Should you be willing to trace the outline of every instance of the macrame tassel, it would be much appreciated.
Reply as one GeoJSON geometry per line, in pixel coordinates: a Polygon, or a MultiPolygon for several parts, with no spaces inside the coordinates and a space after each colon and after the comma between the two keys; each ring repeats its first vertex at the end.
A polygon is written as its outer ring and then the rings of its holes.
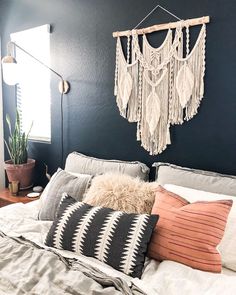
{"type": "Polygon", "coordinates": [[[169,94],[169,124],[182,124],[183,122],[183,112],[182,108],[179,107],[179,100],[176,91],[176,72],[178,72],[180,67],[177,58],[183,59],[183,47],[184,49],[183,42],[183,36],[182,27],[179,33],[179,45],[177,49],[170,62],[171,70],[171,85],[170,83],[171,90],[169,94]]]}
{"type": "Polygon", "coordinates": [[[172,95],[170,99],[170,124],[182,124],[186,120],[190,120],[197,112],[201,100],[203,96],[204,83],[205,63],[205,47],[206,27],[204,24],[202,27],[195,45],[191,52],[189,50],[189,32],[187,27],[186,32],[187,35],[186,40],[186,51],[188,54],[185,58],[174,54],[174,60],[173,81],[174,87],[172,91],[172,95]],[[185,111],[185,117],[183,116],[185,111]]]}
{"type": "Polygon", "coordinates": [[[139,94],[139,63],[136,57],[136,55],[133,49],[133,42],[131,42],[132,53],[131,58],[131,65],[129,65],[129,70],[132,77],[134,87],[133,87],[132,91],[128,104],[127,112],[126,116],[129,122],[138,122],[138,114],[139,102],[138,98],[139,94]]]}
{"type": "Polygon", "coordinates": [[[146,81],[146,86],[143,90],[142,116],[141,127],[141,140],[142,146],[146,149],[153,155],[157,154],[164,150],[169,142],[167,142],[168,138],[167,136],[168,118],[168,89],[166,86],[166,79],[168,79],[168,69],[165,69],[156,83],[154,83],[150,80],[149,80],[145,74],[143,76],[146,81]],[[146,95],[149,94],[149,96],[146,95]]]}
{"type": "MultiPolygon", "coordinates": [[[[121,116],[128,119],[131,122],[137,122],[137,115],[138,103],[137,99],[138,91],[138,60],[134,61],[132,64],[128,64],[126,59],[125,59],[122,47],[120,38],[117,38],[117,55],[116,53],[117,59],[117,76],[116,81],[117,79],[116,93],[117,93],[116,97],[117,105],[120,111],[121,116]]],[[[127,52],[131,52],[130,51],[129,47],[127,52]]]]}
{"type": "Polygon", "coordinates": [[[204,93],[204,86],[205,64],[205,51],[206,31],[206,27],[204,23],[200,32],[199,37],[196,44],[195,45],[195,49],[189,59],[189,66],[191,69],[193,74],[194,80],[194,88],[192,92],[192,96],[188,103],[186,107],[185,114],[185,120],[189,120],[191,119],[197,114],[198,108],[203,97],[204,93]]]}
{"type": "Polygon", "coordinates": [[[166,147],[167,133],[166,127],[168,123],[168,114],[164,115],[168,110],[168,96],[169,94],[168,87],[163,86],[168,84],[170,72],[170,67],[165,64],[165,59],[168,55],[172,46],[172,31],[169,29],[165,40],[159,48],[154,48],[149,44],[145,35],[143,35],[143,58],[145,59],[145,63],[140,62],[144,67],[142,81],[143,79],[142,88],[142,117],[141,122],[137,127],[137,133],[141,135],[140,137],[142,146],[150,152],[150,154],[157,154],[166,147]],[[162,67],[158,67],[161,63],[162,67]],[[140,127],[141,132],[138,133],[140,127]]]}

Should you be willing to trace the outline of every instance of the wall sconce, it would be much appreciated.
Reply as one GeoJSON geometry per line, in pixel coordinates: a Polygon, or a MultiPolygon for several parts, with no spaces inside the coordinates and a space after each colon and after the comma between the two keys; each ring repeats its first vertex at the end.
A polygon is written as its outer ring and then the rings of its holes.
{"type": "Polygon", "coordinates": [[[69,92],[70,88],[70,85],[68,81],[64,80],[62,76],[54,70],[35,57],[23,48],[14,42],[10,41],[7,45],[7,56],[3,57],[2,60],[2,64],[3,78],[4,82],[8,84],[9,85],[14,85],[18,83],[18,74],[17,62],[12,53],[14,48],[14,46],[18,48],[33,59],[48,69],[60,78],[59,86],[59,90],[61,94],[65,94],[69,92]]]}
{"type": "Polygon", "coordinates": [[[63,165],[64,157],[64,144],[63,111],[63,95],[68,93],[70,90],[70,85],[68,81],[64,80],[62,76],[52,68],[45,64],[30,53],[26,50],[14,42],[10,41],[7,45],[7,56],[3,57],[2,60],[2,67],[3,79],[6,84],[11,85],[15,85],[19,82],[19,78],[21,74],[18,68],[16,59],[13,55],[14,51],[15,46],[16,47],[29,56],[34,60],[39,63],[44,67],[48,69],[52,72],[59,77],[60,81],[58,87],[59,87],[59,91],[61,94],[61,100],[60,104],[61,110],[61,165],[63,165]]]}

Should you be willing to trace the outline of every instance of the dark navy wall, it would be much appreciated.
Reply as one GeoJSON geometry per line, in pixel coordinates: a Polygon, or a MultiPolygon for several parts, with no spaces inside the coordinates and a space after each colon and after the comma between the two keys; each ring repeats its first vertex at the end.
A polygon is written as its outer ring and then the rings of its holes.
{"type": "MultiPolygon", "coordinates": [[[[64,99],[64,105],[65,155],[74,150],[80,151],[86,154],[109,159],[137,160],[145,162],[150,166],[155,161],[166,161],[186,166],[217,171],[224,173],[236,174],[236,41],[235,33],[236,29],[236,20],[235,16],[236,4],[234,0],[221,1],[199,0],[167,0],[159,2],[183,19],[208,15],[212,16],[212,22],[208,25],[207,40],[207,67],[205,83],[205,96],[198,114],[195,118],[181,126],[172,127],[172,145],[159,156],[151,156],[144,150],[136,140],[136,125],[129,123],[120,116],[113,96],[115,51],[115,41],[111,35],[113,31],[132,28],[156,5],[158,1],[148,0],[92,0],[0,0],[0,30],[2,38],[2,52],[6,54],[5,45],[9,38],[10,33],[49,23],[53,28],[51,39],[51,49],[52,67],[64,76],[71,84],[71,91],[64,99]]],[[[43,162],[48,164],[52,173],[60,164],[60,97],[53,79],[52,86],[52,144],[31,143],[30,154],[38,160],[39,172],[43,162]]],[[[4,85],[3,93],[4,97],[4,112],[14,114],[15,96],[14,88],[4,85]]],[[[157,23],[173,21],[172,17],[159,10],[154,13],[144,24],[145,26],[157,23]]],[[[163,39],[163,34],[154,34],[149,38],[153,46],[158,45],[163,39]]]]}

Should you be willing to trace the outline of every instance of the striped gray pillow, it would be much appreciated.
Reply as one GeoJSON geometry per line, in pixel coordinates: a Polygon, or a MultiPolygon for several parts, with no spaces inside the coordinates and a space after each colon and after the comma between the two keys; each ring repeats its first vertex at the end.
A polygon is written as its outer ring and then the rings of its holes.
{"type": "Polygon", "coordinates": [[[92,177],[91,175],[81,174],[72,175],[59,168],[55,174],[52,177],[50,181],[43,192],[40,199],[41,203],[41,207],[38,218],[41,220],[54,220],[56,216],[56,212],[61,199],[63,193],[65,192],[69,194],[72,194],[77,201],[81,201],[86,191],[90,184],[92,177]]]}

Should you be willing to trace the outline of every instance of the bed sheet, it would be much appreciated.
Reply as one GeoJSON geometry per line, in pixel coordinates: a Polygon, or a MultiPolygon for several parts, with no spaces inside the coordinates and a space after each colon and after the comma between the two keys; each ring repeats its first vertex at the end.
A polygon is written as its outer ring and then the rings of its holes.
{"type": "MultiPolygon", "coordinates": [[[[227,269],[223,269],[221,274],[216,274],[200,271],[172,261],[164,261],[160,263],[154,260],[146,259],[144,270],[141,280],[132,278],[93,258],[83,256],[64,250],[57,250],[62,256],[70,258],[77,258],[93,266],[98,268],[106,274],[124,279],[128,284],[133,283],[139,287],[145,293],[149,295],[186,295],[219,295],[229,295],[236,294],[236,273],[227,269]]],[[[40,205],[40,201],[35,201],[25,204],[19,203],[0,208],[0,230],[13,237],[22,236],[45,248],[44,241],[52,222],[48,221],[41,221],[37,220],[40,205]]]]}

